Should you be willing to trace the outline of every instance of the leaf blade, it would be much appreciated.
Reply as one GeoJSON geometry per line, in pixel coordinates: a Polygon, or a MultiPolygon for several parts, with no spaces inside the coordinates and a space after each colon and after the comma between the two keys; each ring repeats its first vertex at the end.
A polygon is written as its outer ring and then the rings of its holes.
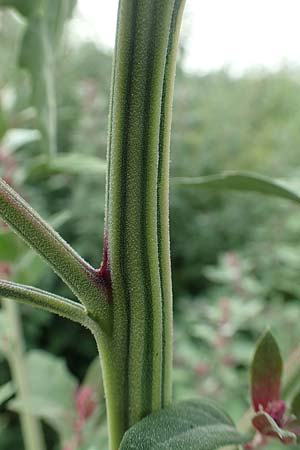
{"type": "Polygon", "coordinates": [[[300,204],[300,195],[282,182],[260,174],[243,171],[229,171],[221,174],[208,176],[185,178],[183,177],[173,178],[172,182],[176,185],[196,186],[204,189],[225,190],[231,190],[249,192],[254,192],[270,196],[278,197],[290,200],[300,204]]]}
{"type": "Polygon", "coordinates": [[[107,166],[106,161],[98,157],[90,156],[78,153],[61,153],[52,158],[44,157],[37,158],[30,168],[27,172],[27,178],[32,179],[43,177],[55,174],[74,175],[105,175],[107,166]]]}
{"type": "Polygon", "coordinates": [[[281,380],[283,368],[283,363],[278,345],[271,332],[268,330],[260,339],[257,345],[254,355],[251,368],[251,389],[252,401],[255,411],[259,411],[261,407],[265,410],[269,403],[279,401],[280,399],[281,380]]]}
{"type": "Polygon", "coordinates": [[[65,436],[69,437],[73,431],[72,426],[75,416],[75,394],[78,384],[76,379],[69,371],[64,361],[60,358],[41,350],[32,350],[27,353],[27,359],[26,361],[29,384],[30,399],[22,399],[18,397],[13,400],[9,403],[10,409],[27,413],[43,419],[53,428],[57,431],[60,436],[65,436]]]}
{"type": "Polygon", "coordinates": [[[141,421],[127,431],[121,443],[120,450],[215,450],[221,446],[242,443],[246,442],[247,438],[238,433],[233,424],[229,416],[217,407],[213,402],[203,399],[186,401],[176,404],[152,414],[141,421]]]}

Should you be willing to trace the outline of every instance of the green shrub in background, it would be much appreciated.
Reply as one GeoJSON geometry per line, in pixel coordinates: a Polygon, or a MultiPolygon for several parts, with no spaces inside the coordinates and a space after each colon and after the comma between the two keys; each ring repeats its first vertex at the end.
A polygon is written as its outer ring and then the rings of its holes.
{"type": "MultiPolygon", "coordinates": [[[[297,276],[298,262],[296,249],[298,216],[297,207],[276,205],[272,202],[238,195],[234,198],[225,194],[208,194],[191,187],[186,188],[173,186],[171,200],[172,250],[176,300],[178,326],[176,363],[177,395],[182,398],[187,392],[187,386],[191,380],[199,393],[201,379],[201,394],[220,392],[226,403],[225,386],[235,399],[233,413],[237,418],[245,405],[246,373],[253,341],[261,331],[263,324],[247,327],[252,316],[266,310],[278,334],[287,324],[294,330],[295,302],[298,297],[297,276]],[[247,286],[247,302],[230,286],[210,287],[220,279],[217,275],[204,270],[207,264],[216,263],[219,253],[237,250],[241,253],[240,264],[251,268],[241,272],[247,286]],[[217,330],[222,309],[227,307],[222,297],[230,297],[229,306],[232,315],[231,334],[236,333],[235,342],[226,342],[226,352],[221,345],[219,355],[214,344],[218,337],[217,330]],[[195,306],[193,296],[211,300],[209,311],[203,311],[203,301],[195,306]],[[202,327],[203,317],[211,320],[208,326],[202,327]],[[288,236],[283,231],[283,222],[287,222],[288,236]],[[285,305],[284,323],[280,315],[285,305]],[[206,356],[201,368],[200,356],[206,356]],[[233,355],[233,361],[221,359],[233,355]],[[190,372],[182,372],[182,367],[190,368],[190,372]],[[219,376],[211,375],[212,370],[219,372],[219,376]],[[187,303],[180,301],[184,297],[188,298],[187,303]],[[208,360],[211,367],[204,367],[208,360]],[[221,375],[225,383],[221,387],[221,375]]],[[[286,178],[296,178],[295,166],[297,162],[299,119],[298,74],[287,70],[273,75],[256,73],[237,80],[222,72],[205,76],[190,76],[180,69],[175,94],[174,123],[171,170],[173,176],[209,175],[224,169],[254,169],[286,178]]],[[[48,218],[64,209],[68,213],[59,224],[62,233],[85,258],[96,263],[94,249],[100,246],[104,207],[98,192],[104,192],[104,177],[100,178],[101,167],[96,168],[91,164],[72,173],[64,173],[64,161],[60,161],[60,167],[48,167],[40,153],[38,142],[31,141],[14,150],[16,184],[26,181],[23,195],[48,218]],[[80,238],[87,233],[90,239],[84,241],[80,238]],[[80,205],[85,202],[84,215],[80,205]]],[[[108,98],[111,58],[91,44],[74,48],[66,42],[63,56],[59,62],[56,76],[58,80],[58,147],[65,153],[79,153],[84,145],[85,155],[105,157],[108,98]]],[[[57,355],[66,356],[70,367],[82,379],[88,363],[96,352],[87,336],[81,338],[74,352],[73,343],[77,337],[73,327],[45,314],[30,311],[31,323],[24,327],[29,347],[43,346],[57,355]],[[50,331],[55,324],[55,334],[50,331]]],[[[15,19],[6,13],[7,23],[1,41],[1,58],[5,69],[1,85],[2,130],[14,128],[17,123],[30,128],[34,122],[32,111],[27,109],[30,97],[28,81],[22,77],[11,62],[11,37],[16,25],[15,19]]],[[[43,272],[43,286],[67,296],[64,287],[47,272],[43,272]]],[[[15,435],[5,431],[3,449],[16,446],[15,435]]],[[[289,342],[283,345],[286,355],[294,347],[294,334],[289,342]]],[[[4,362],[1,372],[3,382],[9,378],[4,362]]],[[[0,249],[0,259],[7,260],[4,250],[3,244],[0,249]]],[[[24,317],[29,317],[28,309],[22,308],[24,317]]],[[[12,424],[15,416],[9,414],[8,419],[12,424]]]]}

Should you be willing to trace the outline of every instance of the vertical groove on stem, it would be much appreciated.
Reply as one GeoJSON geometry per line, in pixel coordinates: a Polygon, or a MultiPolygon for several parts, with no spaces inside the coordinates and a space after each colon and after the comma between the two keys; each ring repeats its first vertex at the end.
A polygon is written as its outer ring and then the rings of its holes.
{"type": "Polygon", "coordinates": [[[162,299],[163,333],[162,337],[163,361],[164,365],[162,373],[162,406],[166,406],[170,403],[172,394],[172,364],[173,332],[172,301],[171,265],[170,252],[169,213],[169,172],[170,150],[170,140],[172,113],[173,94],[176,68],[176,61],[177,51],[181,21],[185,3],[185,0],[175,0],[168,45],[162,99],[159,151],[158,180],[158,233],[159,255],[160,272],[162,291],[162,299]]]}
{"type": "MultiPolygon", "coordinates": [[[[12,378],[17,390],[18,396],[22,402],[29,404],[30,400],[30,395],[25,356],[24,342],[19,314],[18,305],[14,302],[7,299],[3,299],[2,304],[8,321],[10,333],[9,340],[9,348],[7,352],[7,356],[12,378]]],[[[19,414],[23,438],[24,444],[26,450],[45,450],[45,444],[40,421],[26,412],[20,412],[19,414]]]]}
{"type": "Polygon", "coordinates": [[[175,72],[176,52],[180,14],[183,8],[184,0],[120,0],[110,106],[110,120],[108,142],[108,163],[105,230],[108,247],[108,263],[112,284],[113,320],[113,337],[107,337],[96,331],[95,335],[98,345],[102,350],[102,358],[110,434],[110,450],[117,450],[124,431],[143,417],[170,402],[171,396],[172,330],[172,300],[169,244],[168,195],[169,140],[173,86],[175,72]]]}
{"type": "Polygon", "coordinates": [[[128,425],[134,423],[147,413],[161,407],[162,333],[162,311],[158,253],[157,206],[158,150],[162,92],[168,40],[174,1],[162,1],[137,0],[120,2],[120,17],[119,38],[117,50],[114,106],[112,117],[112,141],[109,213],[109,243],[114,301],[125,303],[127,324],[129,329],[127,349],[128,361],[128,394],[129,410],[128,425]]]}

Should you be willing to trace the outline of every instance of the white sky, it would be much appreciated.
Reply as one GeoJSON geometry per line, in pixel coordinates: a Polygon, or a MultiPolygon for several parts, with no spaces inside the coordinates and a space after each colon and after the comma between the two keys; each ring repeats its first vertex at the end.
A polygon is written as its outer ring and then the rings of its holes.
{"type": "MultiPolygon", "coordinates": [[[[187,47],[186,67],[190,70],[206,72],[227,66],[237,73],[256,67],[266,67],[274,70],[283,63],[300,64],[300,0],[187,0],[184,18],[183,32],[186,37],[187,47]]],[[[105,47],[112,48],[114,44],[115,26],[118,0],[79,0],[78,14],[74,22],[74,30],[83,37],[91,37],[105,47]]]]}

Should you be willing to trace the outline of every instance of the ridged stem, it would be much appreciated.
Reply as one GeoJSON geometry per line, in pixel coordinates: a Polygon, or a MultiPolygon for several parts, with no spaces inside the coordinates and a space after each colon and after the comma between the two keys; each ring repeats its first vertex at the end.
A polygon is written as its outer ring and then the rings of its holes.
{"type": "Polygon", "coordinates": [[[113,326],[112,337],[105,336],[99,331],[94,332],[101,351],[106,393],[111,450],[117,450],[124,431],[143,417],[169,403],[171,399],[172,327],[172,297],[169,243],[168,198],[169,154],[171,110],[179,24],[184,0],[120,0],[113,75],[109,133],[106,220],[105,234],[108,257],[107,265],[111,279],[113,311],[113,326]]]}
{"type": "Polygon", "coordinates": [[[9,301],[13,300],[51,312],[68,319],[79,323],[83,326],[90,328],[92,320],[88,315],[86,308],[79,303],[70,300],[34,287],[24,285],[5,280],[0,280],[0,296],[5,297],[9,303],[9,301]]]}
{"type": "Polygon", "coordinates": [[[173,321],[172,312],[173,308],[172,301],[171,267],[170,252],[169,217],[169,172],[170,150],[170,140],[173,96],[176,66],[176,61],[178,42],[182,16],[185,4],[185,0],[175,0],[168,45],[163,88],[160,130],[159,149],[158,176],[158,231],[159,261],[162,292],[162,307],[163,325],[164,323],[162,338],[163,359],[164,367],[162,373],[162,396],[163,406],[167,406],[170,402],[172,390],[173,321]]]}

